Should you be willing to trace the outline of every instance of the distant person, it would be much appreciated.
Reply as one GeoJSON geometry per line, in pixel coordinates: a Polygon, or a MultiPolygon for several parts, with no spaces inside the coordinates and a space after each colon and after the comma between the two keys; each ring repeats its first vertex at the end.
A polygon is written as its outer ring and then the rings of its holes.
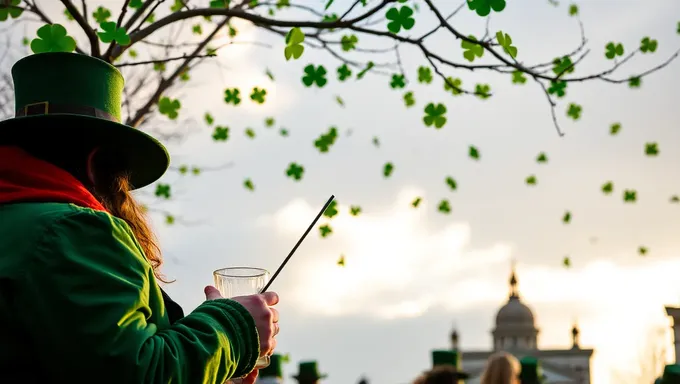
{"type": "Polygon", "coordinates": [[[328,375],[319,373],[318,366],[316,361],[305,361],[298,364],[298,373],[292,376],[299,384],[318,384],[320,380],[326,378],[328,375]]]}
{"type": "Polygon", "coordinates": [[[222,384],[228,379],[246,376],[243,383],[253,384],[258,372],[253,370],[258,357],[272,353],[278,328],[278,312],[270,307],[279,301],[274,292],[225,300],[212,285],[205,288],[206,301],[187,315],[160,287],[162,258],[156,239],[131,191],[158,181],[168,167],[169,159],[165,146],[140,130],[121,124],[121,102],[124,80],[117,68],[99,59],[76,53],[53,52],[30,55],[18,61],[12,68],[15,96],[16,117],[0,123],[0,383],[193,384],[222,384]]]}
{"type": "Polygon", "coordinates": [[[505,352],[497,352],[489,357],[484,371],[481,377],[480,384],[520,384],[519,378],[521,367],[519,361],[512,355],[505,352]]]}
{"type": "Polygon", "coordinates": [[[414,381],[414,384],[462,384],[464,379],[468,377],[467,375],[461,372],[451,365],[439,365],[424,373],[414,381]]]}
{"type": "Polygon", "coordinates": [[[261,368],[258,375],[257,379],[256,384],[283,384],[283,370],[282,364],[286,358],[279,354],[274,354],[270,356],[270,365],[265,368],[261,368]]]}
{"type": "Polygon", "coordinates": [[[654,384],[680,384],[680,365],[676,364],[666,365],[663,373],[662,377],[656,380],[654,384]]]}
{"type": "Polygon", "coordinates": [[[522,384],[541,384],[545,382],[545,376],[543,373],[539,360],[535,357],[527,356],[520,359],[521,370],[520,371],[520,378],[519,382],[522,384]]]}

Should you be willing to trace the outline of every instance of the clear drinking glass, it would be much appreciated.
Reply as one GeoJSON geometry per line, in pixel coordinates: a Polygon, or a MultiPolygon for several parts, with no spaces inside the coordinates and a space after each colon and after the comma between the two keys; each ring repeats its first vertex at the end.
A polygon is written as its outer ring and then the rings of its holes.
{"type": "MultiPolygon", "coordinates": [[[[216,287],[224,298],[232,298],[238,296],[257,294],[265,287],[270,277],[270,273],[266,269],[251,267],[231,267],[215,270],[213,274],[216,287]]],[[[254,369],[261,369],[270,365],[270,356],[262,356],[257,361],[254,369]]]]}

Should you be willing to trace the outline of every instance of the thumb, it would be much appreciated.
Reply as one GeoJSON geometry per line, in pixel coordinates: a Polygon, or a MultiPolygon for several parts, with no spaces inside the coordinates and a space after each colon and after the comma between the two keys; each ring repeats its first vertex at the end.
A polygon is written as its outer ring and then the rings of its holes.
{"type": "Polygon", "coordinates": [[[206,300],[212,300],[222,298],[222,296],[218,290],[213,286],[207,286],[204,288],[204,292],[206,296],[206,300]]]}

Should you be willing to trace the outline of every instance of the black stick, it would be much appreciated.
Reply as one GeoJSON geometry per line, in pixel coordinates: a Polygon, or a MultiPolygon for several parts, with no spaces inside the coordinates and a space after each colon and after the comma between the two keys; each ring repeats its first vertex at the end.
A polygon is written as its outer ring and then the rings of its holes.
{"type": "Polygon", "coordinates": [[[267,291],[267,290],[295,252],[307,235],[315,225],[321,216],[323,214],[334,199],[334,195],[331,195],[330,197],[319,213],[318,213],[313,221],[295,245],[279,267],[265,286],[259,293],[263,293],[267,291]]]}

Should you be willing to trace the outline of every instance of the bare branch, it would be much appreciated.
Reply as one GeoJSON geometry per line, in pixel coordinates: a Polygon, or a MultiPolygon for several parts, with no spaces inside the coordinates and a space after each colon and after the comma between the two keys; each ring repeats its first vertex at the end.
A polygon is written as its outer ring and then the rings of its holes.
{"type": "Polygon", "coordinates": [[[76,21],[85,33],[90,43],[91,49],[91,56],[98,58],[101,57],[99,45],[99,39],[95,31],[87,22],[74,5],[70,0],[61,0],[61,1],[71,15],[76,21]]]}
{"type": "MultiPolygon", "coordinates": [[[[119,16],[116,24],[116,28],[120,28],[123,20],[127,12],[130,0],[125,0],[122,7],[121,12],[119,16]]],[[[118,45],[116,40],[113,40],[110,44],[104,55],[104,59],[108,60],[109,62],[113,62],[113,58],[111,56],[114,48],[118,45]]]]}
{"type": "Polygon", "coordinates": [[[116,67],[121,67],[141,65],[149,64],[164,63],[178,60],[194,58],[215,57],[216,54],[211,53],[209,54],[187,55],[156,60],[152,60],[136,62],[124,63],[119,64],[115,64],[116,67]]]}

